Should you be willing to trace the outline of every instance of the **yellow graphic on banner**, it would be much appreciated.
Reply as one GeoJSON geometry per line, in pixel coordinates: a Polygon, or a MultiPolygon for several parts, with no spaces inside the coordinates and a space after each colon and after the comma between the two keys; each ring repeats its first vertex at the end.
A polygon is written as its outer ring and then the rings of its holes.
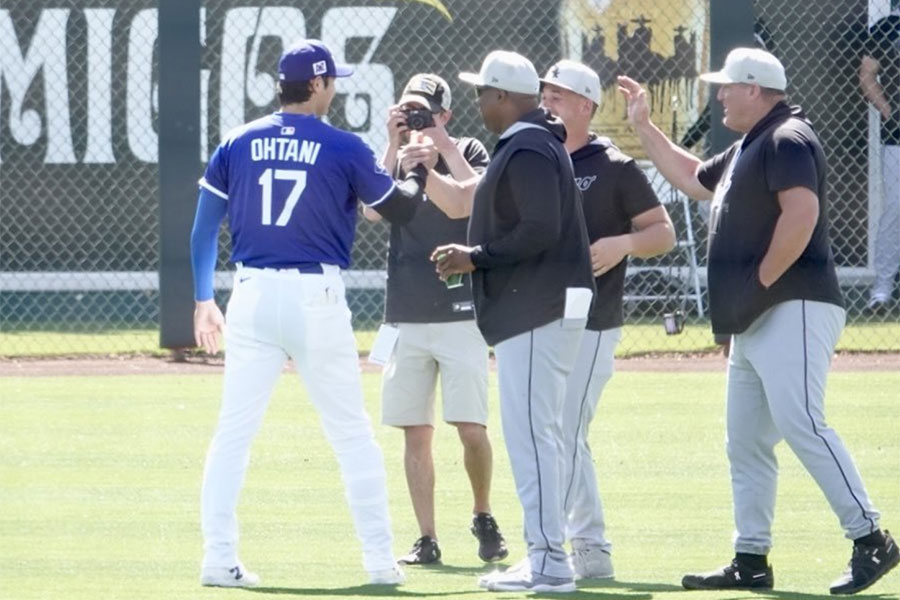
{"type": "Polygon", "coordinates": [[[407,0],[413,2],[417,2],[431,7],[438,11],[445,18],[452,23],[453,19],[449,11],[441,0],[407,0]]]}
{"type": "Polygon", "coordinates": [[[651,119],[668,135],[674,135],[676,141],[698,117],[706,103],[707,86],[700,84],[697,75],[707,69],[709,51],[708,4],[707,0],[562,0],[560,23],[563,56],[583,62],[599,73],[603,92],[601,103],[593,121],[593,127],[599,134],[609,136],[626,153],[636,157],[645,156],[636,137],[627,122],[625,100],[617,90],[616,79],[617,75],[628,75],[642,84],[647,90],[651,107],[651,119]]]}

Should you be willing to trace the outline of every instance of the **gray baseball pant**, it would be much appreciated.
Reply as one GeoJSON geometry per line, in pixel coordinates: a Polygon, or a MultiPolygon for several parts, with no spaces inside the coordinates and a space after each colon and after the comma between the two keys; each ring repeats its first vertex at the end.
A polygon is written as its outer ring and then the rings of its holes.
{"type": "Polygon", "coordinates": [[[573,368],[586,322],[585,318],[569,321],[560,319],[495,344],[498,372],[502,428],[518,494],[523,509],[524,531],[532,572],[549,576],[571,578],[573,574],[564,546],[564,528],[561,492],[562,488],[563,460],[562,416],[567,377],[573,368]]]}
{"type": "Polygon", "coordinates": [[[824,414],[826,379],[834,349],[845,322],[845,310],[832,304],[802,300],[793,300],[778,304],[764,313],[744,333],[733,335],[727,381],[727,450],[731,468],[735,523],[735,549],[739,553],[767,554],[772,545],[771,530],[774,513],[778,467],[774,447],[783,438],[825,494],[848,538],[855,539],[878,529],[879,514],[871,503],[852,458],[837,433],[826,424],[824,414]]]}
{"type": "Polygon", "coordinates": [[[591,450],[588,441],[589,428],[596,412],[603,389],[612,376],[614,369],[614,351],[622,335],[622,329],[618,327],[601,331],[586,330],[582,339],[575,365],[567,380],[563,417],[564,466],[563,477],[563,500],[566,540],[579,540],[592,547],[597,547],[607,552],[611,552],[611,545],[605,536],[605,524],[602,502],[599,494],[591,450]]]}

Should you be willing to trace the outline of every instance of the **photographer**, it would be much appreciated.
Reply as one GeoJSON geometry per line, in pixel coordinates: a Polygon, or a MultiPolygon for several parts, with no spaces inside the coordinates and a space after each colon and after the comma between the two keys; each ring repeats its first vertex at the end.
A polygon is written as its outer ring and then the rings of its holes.
{"type": "MultiPolygon", "coordinates": [[[[399,173],[423,162],[430,170],[425,191],[430,201],[419,206],[413,219],[403,226],[391,224],[388,258],[385,322],[395,329],[397,335],[394,349],[384,368],[382,395],[382,423],[405,430],[405,471],[411,499],[420,530],[420,537],[400,563],[425,564],[440,561],[434,514],[434,469],[431,450],[434,431],[435,390],[438,373],[441,379],[444,421],[456,427],[464,452],[464,462],[473,492],[473,517],[471,531],[479,541],[479,557],[485,561],[501,560],[507,556],[506,544],[490,511],[489,499],[492,468],[492,448],[486,432],[488,393],[488,348],[474,320],[472,293],[469,277],[452,286],[437,278],[429,257],[435,245],[466,242],[467,209],[448,216],[438,206],[467,206],[472,200],[453,183],[479,178],[489,162],[487,150],[474,138],[451,138],[444,129],[451,118],[451,91],[445,80],[433,74],[417,74],[408,82],[397,105],[390,107],[387,121],[389,144],[382,159],[385,169],[399,173]]],[[[377,221],[378,214],[364,206],[365,217],[377,221]]]]}

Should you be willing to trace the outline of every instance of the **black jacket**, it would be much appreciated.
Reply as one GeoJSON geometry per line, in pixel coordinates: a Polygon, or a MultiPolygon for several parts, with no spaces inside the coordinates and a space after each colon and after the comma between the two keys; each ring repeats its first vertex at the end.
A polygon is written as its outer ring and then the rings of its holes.
{"type": "Polygon", "coordinates": [[[473,274],[473,294],[477,322],[486,342],[495,344],[563,317],[567,287],[594,288],[588,241],[580,195],[575,184],[572,164],[564,146],[565,130],[561,121],[540,110],[535,110],[525,115],[502,135],[491,161],[476,190],[468,232],[468,244],[481,247],[471,254],[476,270],[473,274]]]}

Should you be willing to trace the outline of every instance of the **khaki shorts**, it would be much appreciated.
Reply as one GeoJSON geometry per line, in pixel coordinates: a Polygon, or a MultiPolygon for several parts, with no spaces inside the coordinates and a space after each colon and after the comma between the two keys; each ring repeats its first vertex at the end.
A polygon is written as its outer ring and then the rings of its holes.
{"type": "Polygon", "coordinates": [[[443,323],[398,323],[399,335],[394,350],[384,369],[382,392],[382,424],[394,426],[434,425],[435,388],[438,374],[440,374],[444,422],[465,422],[486,424],[488,409],[488,348],[474,320],[443,323]]]}

